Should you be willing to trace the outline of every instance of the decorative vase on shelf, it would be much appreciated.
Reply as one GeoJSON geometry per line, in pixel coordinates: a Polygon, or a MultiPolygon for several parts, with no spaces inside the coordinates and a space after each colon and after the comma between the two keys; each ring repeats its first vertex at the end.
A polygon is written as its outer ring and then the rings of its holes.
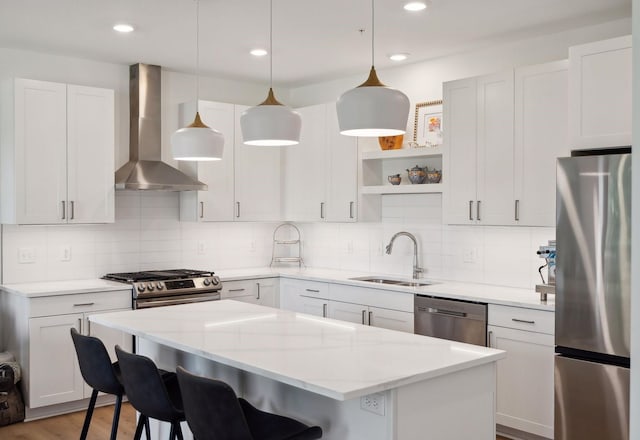
{"type": "Polygon", "coordinates": [[[378,137],[379,143],[382,150],[393,150],[402,148],[403,139],[404,135],[397,135],[395,136],[384,136],[378,137]]]}

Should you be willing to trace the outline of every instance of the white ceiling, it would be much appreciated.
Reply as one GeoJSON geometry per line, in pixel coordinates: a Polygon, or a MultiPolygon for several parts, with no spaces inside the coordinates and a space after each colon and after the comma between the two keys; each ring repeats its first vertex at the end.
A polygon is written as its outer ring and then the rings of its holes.
{"type": "MultiPolygon", "coordinates": [[[[195,71],[195,16],[196,4],[194,0],[0,0],[0,46],[19,48],[87,58],[126,65],[141,62],[160,65],[170,70],[191,72],[195,71]],[[118,34],[111,29],[116,22],[130,22],[138,29],[133,34],[118,34]]],[[[387,59],[387,55],[394,52],[407,52],[412,54],[405,64],[481,47],[497,42],[560,31],[570,28],[631,16],[631,0],[433,0],[429,9],[411,14],[402,8],[404,0],[376,0],[375,63],[378,69],[398,64],[387,59]]],[[[365,76],[370,64],[370,0],[273,0],[274,40],[274,83],[291,87],[361,72],[365,76]]],[[[269,81],[269,57],[255,58],[247,53],[254,47],[269,47],[269,0],[200,0],[200,53],[201,73],[260,82],[269,81]]]]}

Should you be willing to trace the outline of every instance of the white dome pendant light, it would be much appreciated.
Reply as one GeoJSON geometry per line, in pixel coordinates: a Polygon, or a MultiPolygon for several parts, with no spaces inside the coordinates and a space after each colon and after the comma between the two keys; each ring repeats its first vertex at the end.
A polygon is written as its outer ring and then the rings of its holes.
{"type": "Polygon", "coordinates": [[[273,46],[272,42],[273,38],[273,1],[270,0],[270,87],[266,100],[256,106],[250,108],[243,112],[240,119],[241,128],[244,144],[258,146],[282,146],[295,145],[299,143],[301,127],[301,118],[299,114],[281,103],[275,98],[272,87],[273,81],[273,46]]]}
{"type": "Polygon", "coordinates": [[[342,94],[336,104],[340,133],[349,136],[371,137],[400,135],[405,133],[410,109],[410,103],[408,97],[401,91],[387,87],[381,83],[376,74],[374,63],[374,0],[371,0],[371,16],[372,22],[371,33],[372,66],[368,79],[357,87],[342,94]]]}
{"type": "MultiPolygon", "coordinates": [[[[186,127],[178,130],[171,136],[172,154],[174,159],[185,161],[210,161],[223,159],[224,135],[219,131],[211,128],[204,124],[201,119],[197,110],[193,123],[186,127]]],[[[196,0],[196,108],[197,108],[199,96],[199,0],[196,0]]]]}

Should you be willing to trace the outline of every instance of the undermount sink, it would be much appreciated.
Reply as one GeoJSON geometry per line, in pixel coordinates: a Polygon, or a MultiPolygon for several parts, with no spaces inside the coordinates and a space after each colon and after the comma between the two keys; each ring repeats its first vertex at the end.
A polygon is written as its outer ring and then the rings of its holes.
{"type": "Polygon", "coordinates": [[[434,283],[429,282],[413,281],[407,281],[391,279],[384,278],[378,277],[371,277],[367,276],[365,277],[360,277],[350,278],[353,280],[382,284],[386,284],[402,286],[415,287],[428,286],[434,283]]]}

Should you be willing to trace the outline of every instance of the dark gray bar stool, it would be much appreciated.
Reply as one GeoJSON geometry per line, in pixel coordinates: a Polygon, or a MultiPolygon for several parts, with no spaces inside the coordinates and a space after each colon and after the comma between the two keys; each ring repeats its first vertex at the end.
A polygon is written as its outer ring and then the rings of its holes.
{"type": "Polygon", "coordinates": [[[97,397],[99,392],[115,395],[116,399],[110,440],[116,440],[119,418],[124,390],[119,378],[120,374],[118,362],[112,363],[105,347],[101,340],[96,337],[81,335],[75,328],[71,328],[71,335],[84,381],[93,389],[82,430],[80,440],[86,440],[97,397]]]}
{"type": "Polygon", "coordinates": [[[318,439],[322,437],[322,429],[317,426],[308,426],[294,419],[258,410],[245,400],[237,397],[232,388],[224,382],[195,375],[178,366],[177,372],[186,418],[196,440],[307,440],[318,439]]]}
{"type": "Polygon", "coordinates": [[[185,421],[185,415],[183,410],[182,401],[177,379],[175,373],[164,373],[156,367],[155,363],[147,357],[126,352],[116,345],[115,349],[120,365],[122,382],[125,388],[129,402],[140,414],[134,440],[140,440],[143,428],[146,429],[147,438],[150,437],[148,422],[149,418],[171,423],[170,440],[174,439],[183,440],[183,436],[180,426],[180,422],[185,421]]]}

